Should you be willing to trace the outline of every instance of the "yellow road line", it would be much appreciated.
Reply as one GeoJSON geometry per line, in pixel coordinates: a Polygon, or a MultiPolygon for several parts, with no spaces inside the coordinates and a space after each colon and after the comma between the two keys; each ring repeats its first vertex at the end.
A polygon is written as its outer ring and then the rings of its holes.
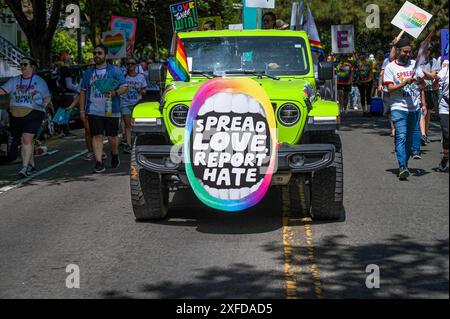
{"type": "Polygon", "coordinates": [[[321,285],[320,276],[317,265],[315,261],[315,255],[313,242],[311,225],[307,223],[304,225],[305,229],[306,239],[308,255],[308,259],[311,264],[311,273],[314,286],[314,292],[317,298],[321,299],[323,298],[321,285]]]}
{"type": "Polygon", "coordinates": [[[293,231],[289,224],[290,206],[289,195],[289,191],[287,186],[282,186],[282,210],[283,216],[282,220],[283,224],[283,235],[284,257],[284,273],[286,289],[286,295],[287,299],[298,299],[297,292],[297,284],[294,275],[293,266],[292,268],[293,246],[292,244],[293,240],[293,231]]]}

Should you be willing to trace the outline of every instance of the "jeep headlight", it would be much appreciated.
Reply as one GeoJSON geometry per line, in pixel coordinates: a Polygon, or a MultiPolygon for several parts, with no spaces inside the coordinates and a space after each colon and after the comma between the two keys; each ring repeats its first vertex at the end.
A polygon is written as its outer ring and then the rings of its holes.
{"type": "Polygon", "coordinates": [[[285,126],[291,126],[295,125],[299,121],[301,113],[299,108],[295,104],[289,103],[285,103],[287,104],[284,104],[278,109],[277,116],[280,123],[285,126]]]}
{"type": "Polygon", "coordinates": [[[185,125],[188,112],[188,107],[183,104],[179,104],[175,106],[170,110],[170,119],[173,124],[178,127],[184,127],[185,125]]]}

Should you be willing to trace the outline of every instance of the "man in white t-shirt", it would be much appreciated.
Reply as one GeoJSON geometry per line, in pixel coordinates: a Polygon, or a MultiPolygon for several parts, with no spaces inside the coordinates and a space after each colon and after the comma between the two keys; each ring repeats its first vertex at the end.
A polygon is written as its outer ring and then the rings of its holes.
{"type": "MultiPolygon", "coordinates": [[[[410,174],[408,167],[408,161],[412,153],[412,149],[418,146],[413,146],[414,134],[420,134],[420,127],[419,125],[421,116],[420,101],[420,92],[416,84],[415,73],[414,69],[415,65],[415,61],[411,59],[411,46],[409,40],[405,38],[398,41],[396,45],[397,49],[397,58],[392,62],[387,65],[384,71],[384,77],[383,81],[387,88],[390,95],[391,117],[395,127],[395,135],[396,153],[399,166],[399,173],[398,175],[401,180],[406,180],[410,174]]],[[[419,150],[420,148],[420,136],[419,138],[419,150]]]]}

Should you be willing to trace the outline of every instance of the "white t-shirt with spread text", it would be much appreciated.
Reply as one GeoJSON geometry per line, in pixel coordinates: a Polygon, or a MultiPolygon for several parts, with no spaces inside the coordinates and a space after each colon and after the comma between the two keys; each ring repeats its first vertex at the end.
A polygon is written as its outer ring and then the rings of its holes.
{"type": "Polygon", "coordinates": [[[147,82],[144,75],[140,73],[134,76],[127,75],[125,80],[128,86],[128,91],[121,96],[121,107],[128,107],[135,106],[142,98],[142,94],[141,96],[140,90],[147,87],[147,82]]]}
{"type": "Polygon", "coordinates": [[[25,79],[21,76],[17,76],[10,79],[1,87],[4,91],[10,95],[10,108],[18,107],[31,109],[45,112],[45,99],[51,96],[46,81],[37,75],[33,74],[31,78],[25,79]]]}
{"type": "MultiPolygon", "coordinates": [[[[407,85],[402,88],[390,93],[391,110],[409,111],[410,112],[417,111],[420,107],[420,90],[416,83],[414,83],[407,85]]],[[[415,72],[414,73],[415,60],[410,60],[406,65],[399,64],[399,63],[396,59],[385,67],[383,83],[386,86],[390,84],[398,85],[407,79],[413,77],[415,72]]]]}

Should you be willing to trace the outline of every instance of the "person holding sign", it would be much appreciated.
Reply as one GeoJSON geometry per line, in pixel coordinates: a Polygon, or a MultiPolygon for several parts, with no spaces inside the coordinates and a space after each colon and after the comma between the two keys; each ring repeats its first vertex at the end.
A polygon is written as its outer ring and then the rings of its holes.
{"type": "Polygon", "coordinates": [[[397,57],[393,62],[389,63],[384,71],[384,76],[383,81],[387,88],[390,95],[391,111],[391,118],[395,128],[395,144],[396,152],[399,168],[398,176],[400,180],[406,180],[410,174],[408,167],[408,161],[412,154],[412,150],[420,149],[420,129],[419,125],[421,116],[420,101],[420,93],[415,76],[415,61],[411,59],[411,47],[409,39],[403,38],[396,43],[397,53],[397,57]],[[419,139],[413,137],[419,133],[419,139]],[[419,145],[413,145],[418,139],[419,145]]]}
{"type": "Polygon", "coordinates": [[[10,94],[10,122],[16,150],[20,140],[21,142],[22,168],[19,172],[20,177],[27,177],[36,171],[34,156],[33,140],[41,125],[45,117],[45,112],[47,104],[51,102],[51,95],[45,81],[40,77],[35,74],[33,68],[36,64],[31,58],[22,58],[20,62],[21,75],[12,78],[0,88],[0,95],[10,94]]]}
{"type": "Polygon", "coordinates": [[[128,87],[128,91],[123,95],[121,97],[121,108],[122,118],[124,122],[125,128],[125,133],[127,145],[124,150],[125,153],[131,154],[132,149],[131,142],[131,116],[134,108],[137,103],[142,99],[142,95],[146,93],[147,86],[147,82],[144,74],[136,72],[136,66],[137,64],[135,59],[131,57],[127,60],[126,64],[128,69],[125,81],[128,87]]]}
{"type": "Polygon", "coordinates": [[[109,64],[105,61],[109,50],[103,45],[97,45],[94,49],[94,55],[95,67],[89,69],[85,71],[81,85],[80,100],[80,112],[81,120],[84,122],[87,116],[90,132],[92,136],[92,143],[96,161],[94,172],[101,173],[105,171],[102,158],[103,154],[103,136],[106,135],[111,146],[111,153],[112,157],[111,164],[112,168],[117,168],[120,163],[118,155],[118,138],[120,111],[120,96],[127,91],[127,87],[124,76],[119,68],[109,64]]]}

